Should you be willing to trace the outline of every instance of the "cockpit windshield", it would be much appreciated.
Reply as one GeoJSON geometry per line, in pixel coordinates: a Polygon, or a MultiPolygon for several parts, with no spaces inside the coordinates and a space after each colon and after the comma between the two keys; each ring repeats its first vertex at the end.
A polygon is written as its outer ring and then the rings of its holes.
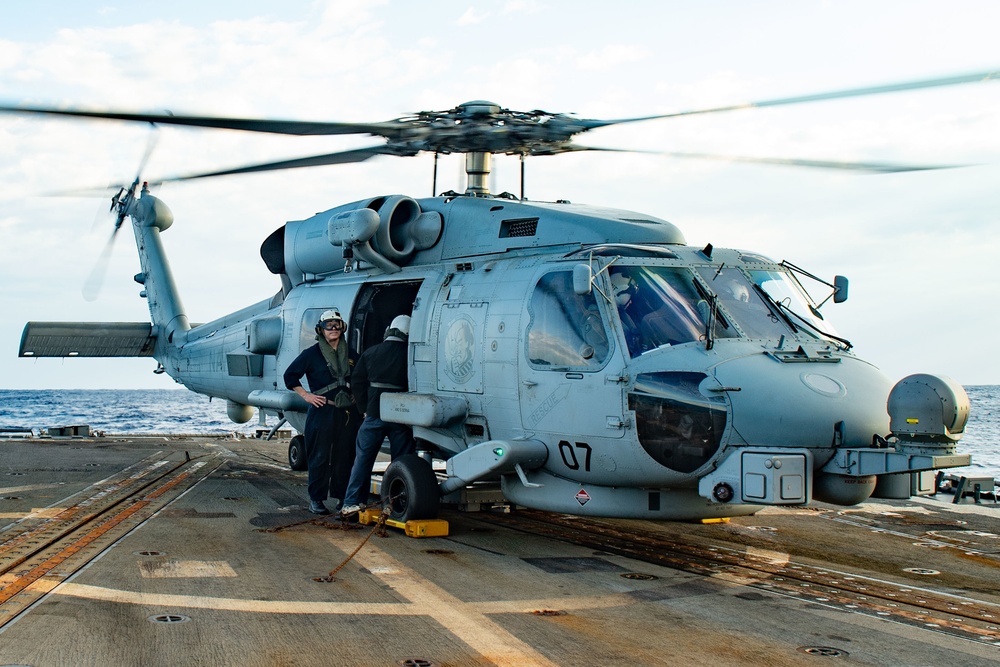
{"type": "Polygon", "coordinates": [[[718,311],[716,298],[699,285],[691,271],[681,268],[613,265],[609,271],[614,301],[623,326],[630,355],[636,357],[647,351],[668,345],[675,345],[712,338],[737,337],[738,333],[718,311]]]}
{"type": "Polygon", "coordinates": [[[817,336],[827,334],[836,338],[837,334],[833,326],[826,321],[796,281],[786,273],[781,271],[755,270],[750,272],[753,282],[761,288],[786,315],[798,329],[810,335],[817,336]]]}
{"type": "Polygon", "coordinates": [[[791,333],[792,329],[771,306],[767,305],[743,272],[735,268],[707,266],[696,269],[711,289],[717,295],[724,310],[748,338],[776,338],[791,333]]]}
{"type": "Polygon", "coordinates": [[[709,348],[716,339],[743,337],[759,339],[774,339],[800,332],[810,336],[846,342],[838,338],[832,326],[825,321],[808,296],[791,275],[781,270],[751,270],[749,275],[739,268],[723,266],[675,267],[627,265],[615,263],[608,269],[612,289],[609,298],[615,302],[629,352],[633,358],[653,349],[703,340],[709,348]]]}

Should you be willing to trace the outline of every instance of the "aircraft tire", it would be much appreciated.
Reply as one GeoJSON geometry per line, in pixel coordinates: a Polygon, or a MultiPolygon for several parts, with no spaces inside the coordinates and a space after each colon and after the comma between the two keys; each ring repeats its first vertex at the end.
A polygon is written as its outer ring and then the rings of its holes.
{"type": "Polygon", "coordinates": [[[425,519],[432,519],[437,517],[440,501],[440,493],[436,477],[430,465],[425,460],[414,454],[401,457],[391,462],[384,475],[382,487],[382,500],[389,519],[402,522],[425,519]]]}
{"type": "Polygon", "coordinates": [[[302,471],[307,469],[307,460],[305,450],[304,436],[300,434],[293,437],[290,441],[288,451],[288,459],[289,467],[294,471],[302,471]]]}

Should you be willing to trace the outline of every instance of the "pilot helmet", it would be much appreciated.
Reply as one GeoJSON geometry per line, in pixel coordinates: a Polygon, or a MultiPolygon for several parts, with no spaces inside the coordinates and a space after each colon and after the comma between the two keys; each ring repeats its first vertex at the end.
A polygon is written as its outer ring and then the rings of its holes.
{"type": "Polygon", "coordinates": [[[746,303],[750,301],[750,294],[747,286],[733,279],[728,286],[728,290],[734,300],[746,303]]]}
{"type": "Polygon", "coordinates": [[[624,307],[630,302],[632,297],[638,290],[636,282],[627,274],[619,272],[611,274],[611,280],[616,302],[620,307],[624,307]]]}
{"type": "Polygon", "coordinates": [[[317,332],[321,331],[326,323],[332,321],[340,323],[342,331],[346,331],[346,323],[337,309],[332,309],[325,311],[321,314],[316,326],[317,332]]]}

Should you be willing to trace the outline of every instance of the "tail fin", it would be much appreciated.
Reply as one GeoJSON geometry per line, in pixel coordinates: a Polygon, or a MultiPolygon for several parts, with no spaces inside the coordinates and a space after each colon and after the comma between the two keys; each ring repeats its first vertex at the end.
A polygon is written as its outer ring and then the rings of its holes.
{"type": "Polygon", "coordinates": [[[159,352],[166,346],[179,344],[191,327],[171,272],[160,238],[160,233],[170,227],[173,222],[173,214],[163,202],[149,193],[148,187],[144,182],[140,197],[126,212],[132,217],[142,272],[134,277],[136,281],[144,286],[143,295],[148,299],[148,305],[159,352]]]}

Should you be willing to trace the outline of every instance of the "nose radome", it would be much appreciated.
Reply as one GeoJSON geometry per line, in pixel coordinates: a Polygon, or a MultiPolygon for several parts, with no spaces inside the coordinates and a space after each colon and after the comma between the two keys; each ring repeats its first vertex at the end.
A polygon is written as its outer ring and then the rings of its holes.
{"type": "Polygon", "coordinates": [[[715,377],[724,386],[740,390],[727,392],[731,405],[731,426],[741,439],[751,445],[828,448],[836,444],[847,446],[871,446],[873,434],[888,435],[889,420],[886,407],[891,381],[874,366],[853,357],[836,357],[826,361],[783,361],[761,354],[725,362],[716,368],[715,377]]]}

